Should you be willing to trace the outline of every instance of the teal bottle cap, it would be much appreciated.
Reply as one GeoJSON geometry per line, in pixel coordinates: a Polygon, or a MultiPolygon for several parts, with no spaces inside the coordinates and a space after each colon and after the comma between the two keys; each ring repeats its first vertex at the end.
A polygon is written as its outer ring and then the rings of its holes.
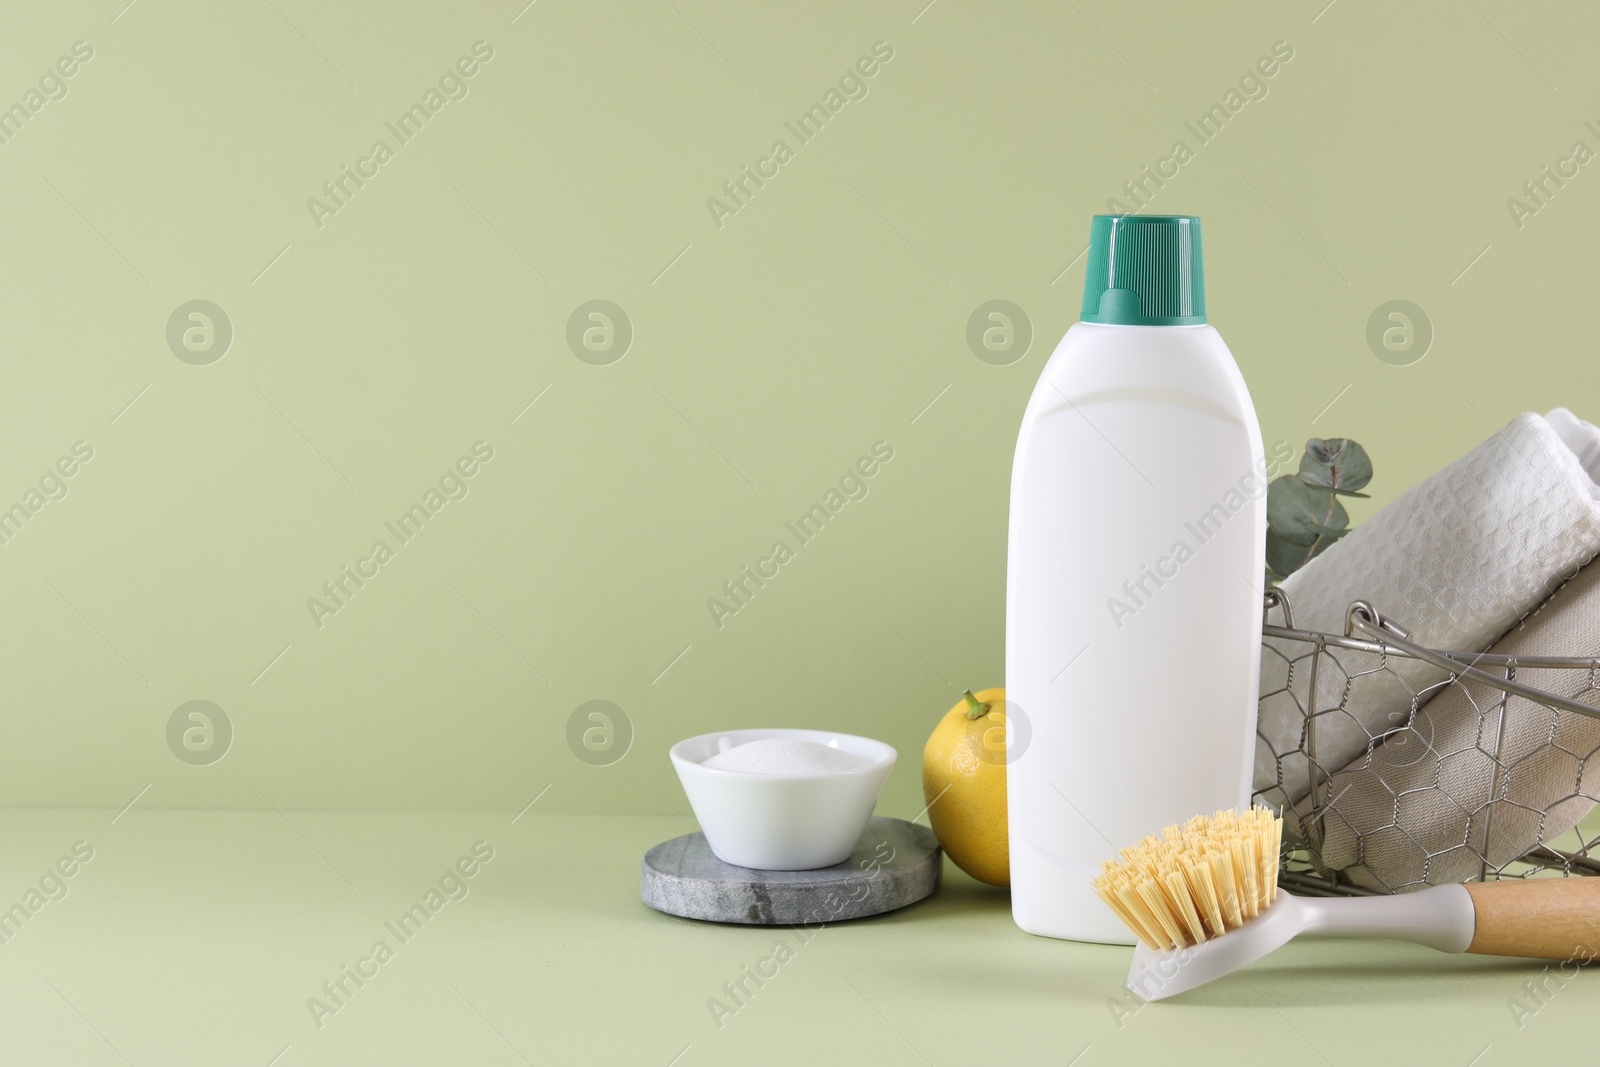
{"type": "Polygon", "coordinates": [[[1191,325],[1206,323],[1200,218],[1191,216],[1153,215],[1097,215],[1092,219],[1081,320],[1090,323],[1138,325],[1191,325]]]}

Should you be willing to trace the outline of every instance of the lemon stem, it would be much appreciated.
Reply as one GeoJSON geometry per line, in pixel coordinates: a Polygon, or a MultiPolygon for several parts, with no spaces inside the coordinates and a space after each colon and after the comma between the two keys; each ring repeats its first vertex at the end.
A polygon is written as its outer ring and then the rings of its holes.
{"type": "Polygon", "coordinates": [[[966,716],[969,720],[974,720],[987,714],[991,709],[991,704],[979,701],[970,689],[964,692],[964,699],[967,705],[966,716]]]}

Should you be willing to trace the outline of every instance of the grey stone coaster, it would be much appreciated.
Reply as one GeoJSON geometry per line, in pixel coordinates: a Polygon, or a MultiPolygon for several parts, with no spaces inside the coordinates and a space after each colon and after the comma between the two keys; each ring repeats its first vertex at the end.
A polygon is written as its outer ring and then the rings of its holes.
{"type": "Polygon", "coordinates": [[[910,905],[931,895],[940,883],[941,853],[931,829],[898,819],[873,816],[850,859],[836,866],[804,871],[763,871],[731,865],[715,857],[702,833],[694,833],[657,844],[643,858],[641,893],[644,903],[659,911],[683,917],[727,923],[770,925],[819,925],[880,914],[910,905]]]}

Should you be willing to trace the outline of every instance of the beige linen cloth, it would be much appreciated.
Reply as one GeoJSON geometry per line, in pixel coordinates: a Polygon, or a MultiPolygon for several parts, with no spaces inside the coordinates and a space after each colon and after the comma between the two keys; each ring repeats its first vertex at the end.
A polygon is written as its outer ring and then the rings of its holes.
{"type": "MultiPolygon", "coordinates": [[[[1600,796],[1600,720],[1508,696],[1480,681],[1451,683],[1420,708],[1412,728],[1390,735],[1370,753],[1334,775],[1318,794],[1332,801],[1323,814],[1322,862],[1359,885],[1378,890],[1399,891],[1478,878],[1484,855],[1490,872],[1573,828],[1600,796]]],[[[1500,656],[1600,656],[1600,560],[1586,566],[1489,651],[1500,656]]],[[[1600,703],[1589,670],[1517,669],[1518,682],[1588,704],[1600,703]]],[[[1304,821],[1310,803],[1298,805],[1304,821]]]]}
{"type": "MultiPolygon", "coordinates": [[[[1600,549],[1600,431],[1561,408],[1544,415],[1524,413],[1461,458],[1405,492],[1283,582],[1297,628],[1342,634],[1349,602],[1363,598],[1407,629],[1418,644],[1455,651],[1480,652],[1508,631],[1600,549]]],[[[1378,655],[1340,650],[1318,662],[1317,694],[1309,694],[1310,647],[1303,643],[1266,639],[1261,658],[1261,695],[1254,780],[1256,790],[1282,789],[1268,798],[1294,806],[1307,795],[1312,777],[1301,749],[1308,706],[1316,709],[1317,780],[1366,757],[1374,743],[1410,721],[1414,704],[1428,700],[1450,675],[1428,663],[1391,657],[1385,670],[1378,655]]]]}

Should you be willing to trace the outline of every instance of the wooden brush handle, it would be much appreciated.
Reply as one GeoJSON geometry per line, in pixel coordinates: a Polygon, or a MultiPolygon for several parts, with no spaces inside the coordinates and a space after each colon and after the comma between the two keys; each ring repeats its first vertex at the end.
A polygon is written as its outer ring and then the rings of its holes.
{"type": "Polygon", "coordinates": [[[1475,910],[1474,934],[1467,952],[1505,956],[1587,960],[1600,957],[1600,877],[1578,877],[1513,880],[1465,884],[1475,910]]]}

